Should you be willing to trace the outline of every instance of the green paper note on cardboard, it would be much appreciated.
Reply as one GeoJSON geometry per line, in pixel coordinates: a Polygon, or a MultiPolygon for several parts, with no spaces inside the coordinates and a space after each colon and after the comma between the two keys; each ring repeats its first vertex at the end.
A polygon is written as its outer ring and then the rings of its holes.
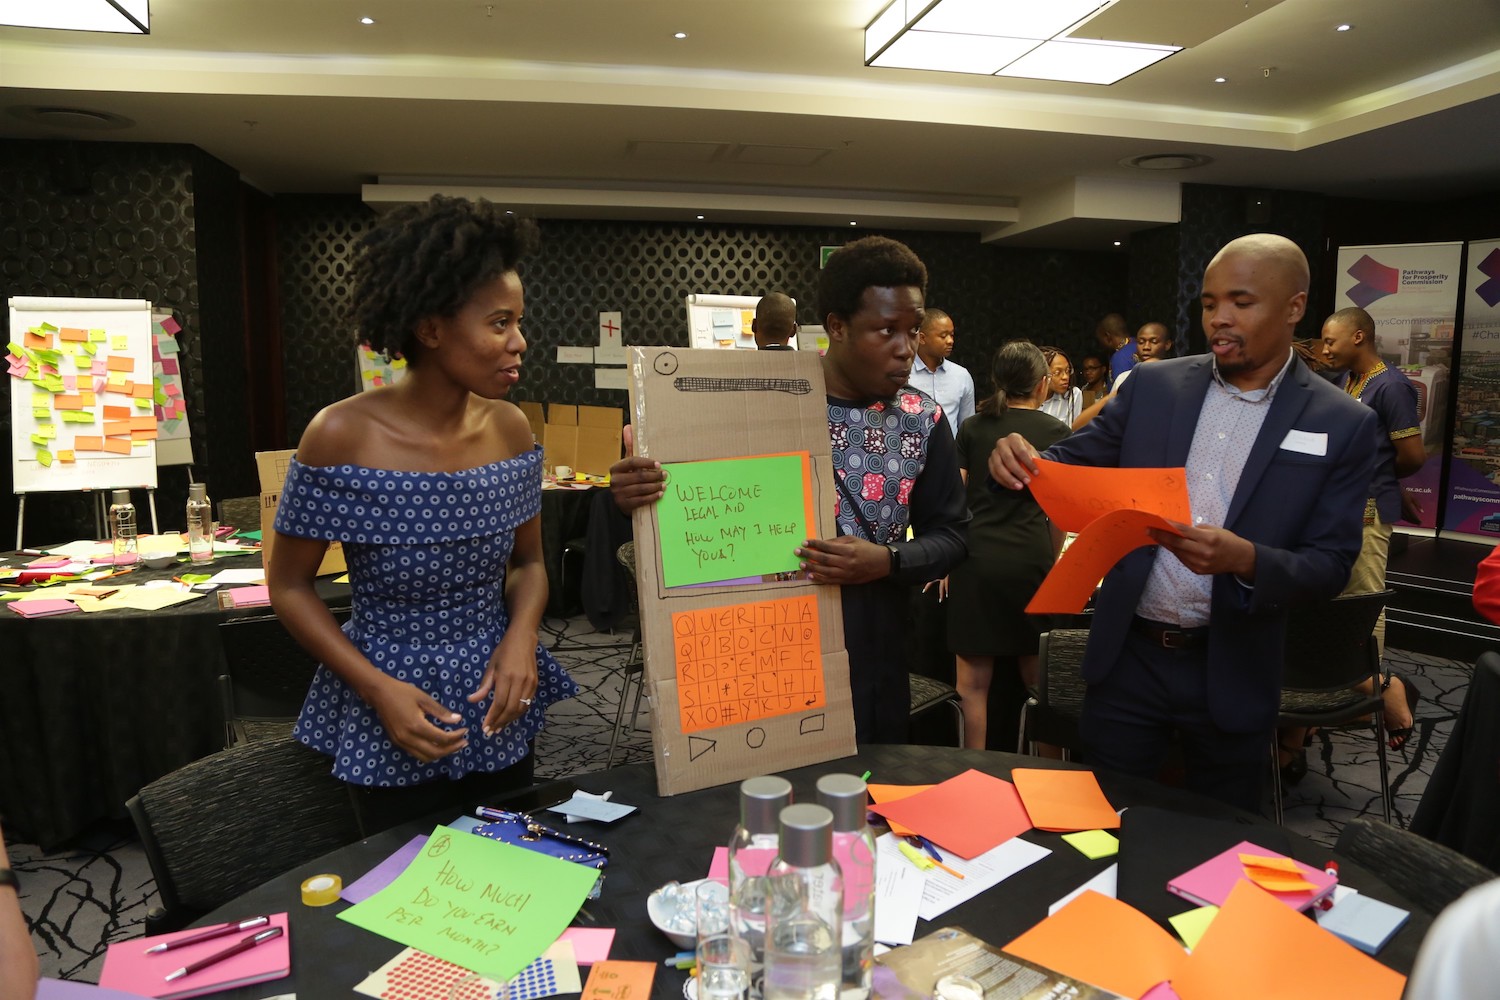
{"type": "Polygon", "coordinates": [[[343,920],[501,982],[509,980],[545,951],[568,927],[599,875],[596,870],[439,825],[412,863],[385,888],[368,899],[338,914],[343,920]]]}
{"type": "Polygon", "coordinates": [[[668,477],[664,496],[657,505],[664,585],[671,587],[739,579],[798,570],[799,561],[793,550],[803,543],[814,528],[809,455],[804,452],[663,465],[668,477]]]}

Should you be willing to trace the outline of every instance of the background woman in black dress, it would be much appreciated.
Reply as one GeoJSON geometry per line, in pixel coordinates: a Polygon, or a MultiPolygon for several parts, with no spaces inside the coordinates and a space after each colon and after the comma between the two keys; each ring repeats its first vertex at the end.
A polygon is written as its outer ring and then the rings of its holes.
{"type": "Polygon", "coordinates": [[[1018,432],[1040,452],[1069,434],[1068,425],[1037,409],[1051,392],[1048,366],[1041,349],[1026,341],[1013,341],[1002,345],[994,357],[992,376],[995,391],[960,428],[956,441],[972,519],[969,528],[969,557],[950,574],[947,621],[948,648],[957,656],[957,688],[962,700],[967,747],[986,748],[988,695],[996,657],[1016,657],[1024,684],[1034,684],[1037,673],[1038,622],[1023,611],[1054,562],[1060,539],[1029,491],[991,490],[987,460],[997,438],[1018,432]]]}

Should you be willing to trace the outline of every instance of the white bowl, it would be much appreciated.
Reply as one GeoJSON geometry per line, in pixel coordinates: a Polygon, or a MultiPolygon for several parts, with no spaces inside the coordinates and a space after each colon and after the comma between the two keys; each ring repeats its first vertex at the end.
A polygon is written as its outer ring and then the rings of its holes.
{"type": "Polygon", "coordinates": [[[175,563],[177,557],[175,552],[147,552],[141,554],[139,558],[144,565],[153,569],[163,569],[175,563]]]}
{"type": "MultiPolygon", "coordinates": [[[[662,898],[662,889],[658,888],[649,895],[647,901],[647,912],[654,926],[659,930],[681,950],[696,949],[696,928],[685,933],[667,929],[667,905],[662,898]]],[[[697,883],[682,883],[690,891],[697,883]]],[[[691,900],[691,890],[687,895],[691,900]]]]}

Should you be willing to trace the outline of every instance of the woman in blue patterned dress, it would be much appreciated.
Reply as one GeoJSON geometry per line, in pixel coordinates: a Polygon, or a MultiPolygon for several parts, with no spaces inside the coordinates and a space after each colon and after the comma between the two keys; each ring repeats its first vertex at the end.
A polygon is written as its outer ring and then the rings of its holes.
{"type": "Polygon", "coordinates": [[[355,318],[362,340],[407,360],[409,373],[397,384],[348,397],[322,410],[306,428],[283,488],[268,579],[275,611],[292,634],[321,664],[293,733],[304,744],[331,757],[334,775],[350,784],[367,833],[441,807],[464,805],[531,782],[530,743],[542,726],[546,706],[578,690],[537,639],[547,593],[539,524],[541,460],[525,416],[504,398],[521,373],[524,296],[516,265],[537,240],[537,228],[486,203],[437,196],[426,204],[396,211],[363,238],[356,265],[355,318]],[[341,630],[314,590],[315,572],[330,541],[343,542],[354,594],[352,618],[341,630]]]}

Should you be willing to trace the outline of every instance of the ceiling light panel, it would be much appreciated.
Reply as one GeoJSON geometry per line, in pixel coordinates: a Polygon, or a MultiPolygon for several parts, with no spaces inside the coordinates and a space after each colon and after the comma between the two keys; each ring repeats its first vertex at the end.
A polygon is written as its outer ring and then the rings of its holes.
{"type": "Polygon", "coordinates": [[[906,33],[889,45],[870,65],[885,68],[923,69],[991,75],[1029,51],[1040,43],[1031,39],[970,35],[914,30],[906,33]]]}
{"type": "Polygon", "coordinates": [[[1039,45],[998,72],[999,76],[1106,85],[1115,83],[1179,51],[1177,47],[1140,45],[1116,42],[1083,40],[1050,40],[1039,45]]]}
{"type": "Polygon", "coordinates": [[[906,0],[908,19],[920,13],[923,7],[930,8],[913,27],[923,31],[938,31],[1037,39],[1048,39],[1068,29],[1081,20],[1108,4],[1099,0],[978,0],[941,0],[929,6],[930,0],[906,0]]]}
{"type": "Polygon", "coordinates": [[[25,27],[141,34],[149,34],[149,0],[0,0],[0,24],[25,27]]]}

